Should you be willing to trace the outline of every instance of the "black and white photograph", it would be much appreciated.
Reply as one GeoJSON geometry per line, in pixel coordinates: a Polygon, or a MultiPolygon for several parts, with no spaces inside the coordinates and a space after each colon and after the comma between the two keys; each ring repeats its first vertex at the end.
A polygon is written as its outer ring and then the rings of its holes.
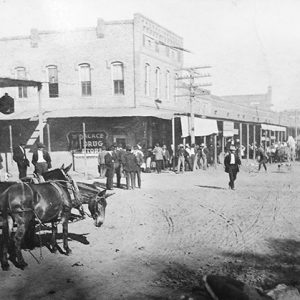
{"type": "Polygon", "coordinates": [[[282,300],[300,300],[300,0],[0,0],[0,299],[7,300],[282,300]]]}

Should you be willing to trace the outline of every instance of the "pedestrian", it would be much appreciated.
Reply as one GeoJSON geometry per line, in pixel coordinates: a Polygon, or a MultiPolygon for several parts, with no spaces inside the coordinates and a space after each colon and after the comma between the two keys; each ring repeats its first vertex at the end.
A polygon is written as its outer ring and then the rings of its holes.
{"type": "Polygon", "coordinates": [[[32,164],[33,164],[35,168],[34,173],[37,175],[41,175],[46,172],[50,169],[52,168],[51,162],[51,158],[48,152],[45,148],[45,145],[39,142],[38,141],[37,146],[33,153],[32,160],[32,164]]]}
{"type": "Polygon", "coordinates": [[[164,170],[170,167],[170,155],[169,150],[168,150],[166,145],[163,145],[162,150],[163,148],[163,168],[164,170]]]}
{"type": "Polygon", "coordinates": [[[27,169],[30,165],[29,160],[27,159],[25,147],[25,143],[21,143],[13,149],[13,160],[17,163],[19,174],[19,179],[25,178],[27,175],[27,169]]]}
{"type": "Polygon", "coordinates": [[[138,164],[136,156],[131,152],[131,147],[132,146],[128,145],[126,147],[126,152],[123,157],[122,163],[125,174],[126,180],[126,186],[128,190],[131,189],[135,189],[135,175],[137,171],[138,167],[137,168],[138,164]]]}
{"type": "Polygon", "coordinates": [[[146,166],[145,173],[151,173],[151,166],[153,155],[152,147],[149,147],[145,153],[144,157],[146,158],[146,166]]]}
{"type": "Polygon", "coordinates": [[[198,151],[198,158],[200,161],[200,168],[202,167],[203,170],[206,170],[207,168],[207,162],[208,150],[203,142],[200,146],[199,150],[198,151]]]}
{"type": "Polygon", "coordinates": [[[189,171],[192,171],[191,158],[191,150],[189,144],[186,144],[185,149],[185,165],[187,165],[187,168],[185,168],[189,171]]]}
{"type": "Polygon", "coordinates": [[[163,150],[160,146],[159,143],[156,143],[156,145],[154,149],[153,148],[153,153],[155,157],[156,169],[158,174],[162,172],[161,171],[163,164],[163,150]]]}
{"type": "Polygon", "coordinates": [[[106,173],[105,172],[106,180],[106,189],[109,190],[113,190],[113,186],[114,168],[114,160],[112,154],[112,147],[109,147],[104,157],[106,173]]]}
{"type": "Polygon", "coordinates": [[[119,146],[118,148],[117,144],[113,144],[112,157],[114,161],[114,171],[116,175],[117,179],[117,188],[121,188],[121,184],[122,170],[121,166],[122,164],[122,153],[126,152],[122,149],[122,146],[119,146]]]}
{"type": "Polygon", "coordinates": [[[235,179],[236,181],[237,174],[239,171],[239,166],[241,165],[241,161],[239,155],[236,154],[236,149],[234,145],[231,145],[229,149],[230,153],[226,155],[224,160],[225,172],[229,174],[229,189],[230,187],[233,191],[235,189],[234,184],[235,179]]]}
{"type": "Polygon", "coordinates": [[[144,162],[144,157],[143,159],[144,154],[143,153],[138,147],[138,145],[136,146],[134,146],[133,152],[137,159],[137,167],[136,174],[138,186],[138,188],[141,188],[141,167],[144,162]]]}
{"type": "Polygon", "coordinates": [[[185,158],[186,152],[184,148],[184,145],[182,144],[181,143],[178,147],[177,156],[178,158],[177,173],[181,173],[180,172],[184,173],[185,169],[185,158]]]}
{"type": "Polygon", "coordinates": [[[268,157],[265,150],[264,149],[262,145],[261,144],[257,151],[258,162],[259,164],[258,168],[258,172],[260,171],[261,167],[262,164],[264,168],[267,173],[267,169],[266,164],[268,160],[268,157]]]}
{"type": "Polygon", "coordinates": [[[106,174],[106,173],[105,156],[107,152],[106,150],[106,146],[104,145],[102,145],[99,150],[98,157],[98,169],[100,178],[104,178],[106,174]]]}

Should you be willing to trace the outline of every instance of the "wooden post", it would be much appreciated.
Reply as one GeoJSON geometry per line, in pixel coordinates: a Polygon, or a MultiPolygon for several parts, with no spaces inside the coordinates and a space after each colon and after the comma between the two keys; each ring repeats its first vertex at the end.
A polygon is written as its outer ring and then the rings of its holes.
{"type": "Polygon", "coordinates": [[[10,145],[11,161],[11,165],[13,162],[13,148],[12,133],[12,127],[13,126],[9,125],[9,135],[10,145]]]}
{"type": "Polygon", "coordinates": [[[253,125],[253,159],[255,159],[256,155],[256,147],[255,149],[256,145],[256,125],[253,125]]]}
{"type": "Polygon", "coordinates": [[[43,120],[42,113],[43,115],[42,108],[41,91],[41,90],[42,89],[38,88],[38,119],[39,135],[39,140],[42,144],[44,142],[43,129],[43,120]]]}
{"type": "Polygon", "coordinates": [[[48,144],[48,152],[51,152],[51,146],[50,131],[50,126],[47,122],[47,130],[48,144]]]}
{"type": "Polygon", "coordinates": [[[217,134],[214,134],[214,164],[216,168],[217,166],[217,134]]]}
{"type": "Polygon", "coordinates": [[[173,171],[175,171],[175,158],[176,152],[175,137],[175,117],[173,114],[172,121],[172,141],[173,149],[171,149],[173,152],[172,164],[173,166],[173,171]]]}
{"type": "Polygon", "coordinates": [[[239,126],[239,130],[240,132],[239,133],[240,145],[242,145],[242,123],[240,123],[239,126]]]}
{"type": "Polygon", "coordinates": [[[248,123],[246,124],[247,132],[246,147],[246,151],[247,155],[246,158],[248,162],[249,158],[249,125],[248,123]]]}
{"type": "Polygon", "coordinates": [[[87,178],[87,163],[86,148],[86,131],[85,124],[84,122],[82,123],[83,127],[83,141],[84,157],[84,164],[85,168],[84,173],[87,178]]]}

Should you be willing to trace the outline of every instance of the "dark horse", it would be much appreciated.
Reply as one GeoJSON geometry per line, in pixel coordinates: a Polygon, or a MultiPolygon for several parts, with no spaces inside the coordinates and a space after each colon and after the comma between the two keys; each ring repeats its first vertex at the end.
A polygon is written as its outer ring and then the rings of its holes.
{"type": "MultiPolygon", "coordinates": [[[[57,223],[60,219],[63,229],[63,246],[66,254],[72,253],[68,245],[68,221],[70,217],[72,208],[75,207],[82,211],[80,193],[76,184],[67,173],[71,166],[65,169],[62,168],[47,172],[43,175],[47,181],[43,183],[36,184],[29,182],[25,182],[15,183],[8,187],[0,196],[0,209],[2,212],[3,221],[2,236],[3,240],[2,269],[6,271],[9,267],[7,256],[9,243],[13,243],[11,248],[15,251],[13,259],[14,264],[23,269],[27,266],[22,255],[21,248],[21,244],[26,232],[33,232],[30,227],[34,224],[36,219],[41,223],[52,223],[51,251],[56,252],[58,248],[56,240],[57,228],[57,223]],[[17,224],[17,230],[12,240],[11,238],[11,231],[13,223],[17,224]]],[[[106,190],[100,192],[94,193],[94,201],[97,203],[106,203],[105,196],[106,190]]],[[[102,213],[106,212],[102,210],[102,213]]]]}

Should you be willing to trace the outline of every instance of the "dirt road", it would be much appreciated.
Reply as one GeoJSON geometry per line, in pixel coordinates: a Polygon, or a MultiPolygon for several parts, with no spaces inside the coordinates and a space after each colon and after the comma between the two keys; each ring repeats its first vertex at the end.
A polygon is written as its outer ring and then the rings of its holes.
{"type": "Polygon", "coordinates": [[[227,177],[222,168],[179,174],[170,173],[154,174],[143,174],[142,189],[131,191],[114,189],[115,194],[109,198],[105,223],[102,228],[95,228],[90,218],[70,224],[70,246],[73,251],[72,255],[53,254],[45,247],[33,249],[32,253],[25,251],[24,256],[29,265],[23,272],[12,265],[8,272],[0,272],[0,299],[166,299],[179,299],[182,294],[191,294],[192,288],[200,285],[201,275],[209,273],[229,275],[253,285],[265,288],[273,287],[278,283],[294,284],[300,288],[300,210],[299,191],[300,165],[296,163],[291,170],[284,166],[279,173],[275,165],[270,167],[268,172],[254,173],[253,167],[244,165],[238,176],[235,191],[229,190],[227,177]]]}

